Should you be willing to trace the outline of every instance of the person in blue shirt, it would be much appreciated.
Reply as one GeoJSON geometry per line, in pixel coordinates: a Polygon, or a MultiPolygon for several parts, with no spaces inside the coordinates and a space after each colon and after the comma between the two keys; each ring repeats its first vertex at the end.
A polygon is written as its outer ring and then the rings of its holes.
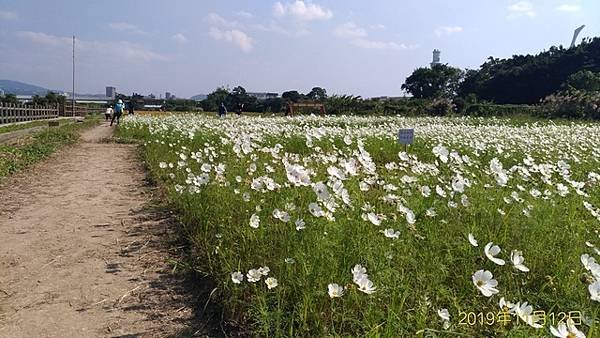
{"type": "Polygon", "coordinates": [[[119,124],[120,118],[122,115],[125,108],[125,105],[121,99],[119,99],[115,105],[114,110],[113,116],[111,120],[110,126],[112,126],[116,118],[117,121],[117,125],[119,124]]]}

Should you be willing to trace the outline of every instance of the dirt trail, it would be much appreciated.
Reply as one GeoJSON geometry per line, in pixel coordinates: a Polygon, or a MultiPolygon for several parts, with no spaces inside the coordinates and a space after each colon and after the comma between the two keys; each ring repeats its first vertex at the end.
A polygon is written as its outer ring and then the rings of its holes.
{"type": "Polygon", "coordinates": [[[185,328],[193,313],[184,298],[180,281],[174,281],[164,260],[169,254],[163,240],[170,235],[169,216],[151,211],[143,206],[149,201],[143,168],[136,158],[135,146],[98,142],[111,135],[112,128],[104,124],[84,132],[80,143],[62,151],[28,172],[8,180],[0,189],[0,337],[161,337],[170,335],[185,328]]]}

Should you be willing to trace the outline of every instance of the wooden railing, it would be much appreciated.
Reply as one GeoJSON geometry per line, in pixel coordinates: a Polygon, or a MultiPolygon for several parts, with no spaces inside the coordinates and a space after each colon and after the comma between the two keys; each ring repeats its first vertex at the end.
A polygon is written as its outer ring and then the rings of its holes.
{"type": "Polygon", "coordinates": [[[0,125],[10,123],[22,122],[55,118],[59,116],[59,105],[49,106],[25,105],[19,104],[8,104],[0,103],[0,125]]]}
{"type": "Polygon", "coordinates": [[[59,111],[59,116],[72,117],[84,117],[88,115],[93,113],[98,114],[103,114],[106,109],[101,107],[95,107],[87,104],[75,103],[74,107],[71,103],[67,102],[64,106],[60,106],[59,111]]]}

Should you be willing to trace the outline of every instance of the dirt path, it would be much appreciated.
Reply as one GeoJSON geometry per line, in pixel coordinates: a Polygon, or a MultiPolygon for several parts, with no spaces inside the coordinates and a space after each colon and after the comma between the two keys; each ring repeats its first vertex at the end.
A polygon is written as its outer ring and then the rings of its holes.
{"type": "Polygon", "coordinates": [[[0,337],[164,337],[185,329],[192,315],[192,311],[184,295],[182,283],[169,274],[165,258],[170,255],[163,240],[171,234],[170,217],[144,207],[149,199],[143,170],[135,154],[135,146],[103,143],[98,141],[111,135],[111,128],[104,124],[84,132],[80,143],[63,151],[27,173],[10,179],[0,189],[0,337]]]}

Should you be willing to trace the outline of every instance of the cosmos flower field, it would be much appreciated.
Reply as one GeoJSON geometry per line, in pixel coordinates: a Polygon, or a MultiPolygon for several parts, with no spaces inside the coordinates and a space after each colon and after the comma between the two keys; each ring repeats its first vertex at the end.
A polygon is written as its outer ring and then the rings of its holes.
{"type": "Polygon", "coordinates": [[[577,123],[516,123],[509,120],[469,118],[337,117],[230,117],[223,119],[197,115],[172,115],[160,117],[138,116],[126,118],[119,129],[120,136],[141,140],[150,173],[164,185],[192,243],[196,269],[209,275],[217,284],[216,295],[227,313],[225,317],[259,336],[337,336],[386,337],[425,336],[570,337],[599,336],[600,282],[600,193],[600,125],[577,123]],[[415,143],[406,150],[396,141],[399,128],[415,128],[415,143]]]}

